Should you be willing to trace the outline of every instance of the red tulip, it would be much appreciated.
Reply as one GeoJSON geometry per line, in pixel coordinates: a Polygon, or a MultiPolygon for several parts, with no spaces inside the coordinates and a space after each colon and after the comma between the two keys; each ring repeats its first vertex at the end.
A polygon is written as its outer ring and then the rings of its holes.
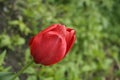
{"type": "Polygon", "coordinates": [[[34,60],[37,64],[50,65],[54,64],[58,62],[65,57],[65,56],[71,48],[75,41],[76,36],[75,35],[75,30],[68,28],[67,28],[63,25],[59,24],[55,24],[50,26],[44,30],[40,32],[36,35],[30,40],[30,48],[31,54],[34,60]]]}

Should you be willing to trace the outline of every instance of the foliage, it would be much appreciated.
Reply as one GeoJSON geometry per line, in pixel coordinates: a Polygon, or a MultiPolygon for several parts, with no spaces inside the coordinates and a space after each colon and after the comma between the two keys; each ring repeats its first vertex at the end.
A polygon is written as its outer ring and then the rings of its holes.
{"type": "MultiPolygon", "coordinates": [[[[0,48],[3,49],[7,49],[14,52],[10,55],[15,55],[16,50],[20,51],[25,52],[24,57],[24,62],[21,62],[21,66],[23,63],[24,65],[31,60],[29,49],[22,47],[27,45],[28,40],[30,36],[34,35],[51,24],[56,23],[61,23],[76,30],[77,38],[77,40],[73,48],[69,53],[64,60],[57,64],[49,67],[42,66],[38,65],[34,65],[27,69],[24,73],[28,75],[26,80],[40,80],[38,79],[45,80],[115,80],[120,79],[120,53],[120,26],[120,22],[119,24],[120,18],[120,4],[119,6],[120,1],[118,0],[58,0],[17,0],[5,1],[1,0],[0,3],[3,4],[2,9],[4,15],[5,13],[5,18],[6,19],[2,20],[7,22],[7,25],[0,25],[5,27],[6,28],[1,27],[2,31],[0,29],[0,48]],[[17,47],[21,47],[19,49],[15,48],[17,47]],[[11,11],[13,12],[15,13],[11,13],[11,11]],[[11,3],[13,2],[14,4],[11,3]]],[[[21,53],[16,53],[19,54],[21,53]]]]}
{"type": "Polygon", "coordinates": [[[10,70],[11,67],[6,67],[5,69],[3,65],[6,54],[6,51],[3,51],[0,55],[0,72],[8,72],[6,71],[10,70]]]}

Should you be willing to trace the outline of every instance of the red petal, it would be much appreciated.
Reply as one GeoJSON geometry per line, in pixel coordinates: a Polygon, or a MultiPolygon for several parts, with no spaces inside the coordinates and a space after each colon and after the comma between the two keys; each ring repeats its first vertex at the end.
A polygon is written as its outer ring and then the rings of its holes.
{"type": "Polygon", "coordinates": [[[46,65],[51,65],[58,62],[64,57],[66,50],[66,42],[64,38],[56,32],[51,31],[49,32],[44,34],[40,33],[42,34],[40,36],[38,34],[34,40],[34,42],[32,44],[31,49],[31,53],[32,53],[34,58],[36,62],[36,63],[40,63],[46,65]],[[40,39],[39,37],[41,36],[42,35],[42,36],[40,39]]]}
{"type": "Polygon", "coordinates": [[[42,36],[40,33],[40,35],[36,35],[33,40],[32,38],[30,41],[30,48],[31,54],[33,57],[33,59],[38,52],[39,48],[40,44],[39,46],[42,36]]]}
{"type": "Polygon", "coordinates": [[[54,31],[61,35],[62,36],[64,36],[65,38],[66,33],[66,29],[64,25],[58,24],[54,24],[50,26],[49,27],[42,31],[42,33],[45,33],[50,31],[54,31]]]}
{"type": "Polygon", "coordinates": [[[66,38],[67,46],[66,55],[68,52],[72,47],[74,43],[76,38],[75,35],[75,31],[72,29],[68,28],[67,31],[66,38]]]}

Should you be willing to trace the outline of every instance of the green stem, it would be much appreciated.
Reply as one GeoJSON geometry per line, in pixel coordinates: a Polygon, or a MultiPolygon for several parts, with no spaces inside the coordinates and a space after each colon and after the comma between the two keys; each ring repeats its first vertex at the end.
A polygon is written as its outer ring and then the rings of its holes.
{"type": "Polygon", "coordinates": [[[20,71],[15,74],[11,80],[15,80],[19,75],[20,77],[20,74],[24,72],[28,67],[34,63],[32,60],[31,62],[24,66],[20,71]]]}

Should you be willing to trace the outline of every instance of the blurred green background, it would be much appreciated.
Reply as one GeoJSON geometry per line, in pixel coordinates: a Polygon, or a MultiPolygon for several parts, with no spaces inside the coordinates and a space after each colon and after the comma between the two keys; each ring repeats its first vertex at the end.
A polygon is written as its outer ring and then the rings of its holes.
{"type": "Polygon", "coordinates": [[[48,66],[48,67],[37,65],[33,65],[26,70],[20,77],[21,80],[120,80],[120,0],[0,0],[0,72],[8,72],[6,71],[16,72],[21,69],[21,67],[27,64],[31,59],[28,44],[29,39],[43,29],[52,24],[56,23],[60,23],[65,25],[68,27],[75,28],[76,32],[77,39],[74,46],[67,56],[60,62],[52,66],[48,66]]]}

